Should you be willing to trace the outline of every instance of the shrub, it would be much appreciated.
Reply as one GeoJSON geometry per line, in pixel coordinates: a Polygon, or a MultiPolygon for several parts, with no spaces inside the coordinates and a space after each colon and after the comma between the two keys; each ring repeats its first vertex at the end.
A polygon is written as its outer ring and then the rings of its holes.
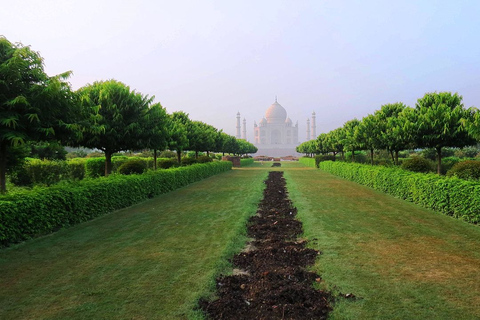
{"type": "Polygon", "coordinates": [[[444,157],[446,158],[442,158],[442,163],[441,172],[442,174],[446,174],[453,166],[459,162],[460,162],[460,158],[456,157],[444,157]]]}
{"type": "Polygon", "coordinates": [[[435,166],[434,162],[428,159],[416,156],[409,159],[407,159],[401,163],[401,168],[407,170],[414,172],[420,172],[424,173],[433,172],[435,171],[435,166]]]}
{"type": "Polygon", "coordinates": [[[198,163],[206,163],[211,162],[214,160],[208,156],[204,155],[203,156],[199,156],[197,160],[198,163]]]}
{"type": "Polygon", "coordinates": [[[140,174],[144,173],[147,169],[147,165],[146,162],[141,159],[130,159],[119,166],[118,171],[118,173],[125,175],[136,174],[140,174]]]}
{"type": "Polygon", "coordinates": [[[141,175],[115,175],[94,179],[88,179],[72,183],[56,185],[48,188],[41,187],[28,191],[0,196],[0,246],[5,246],[37,236],[53,232],[61,228],[70,226],[109,212],[129,206],[154,196],[168,192],[213,175],[230,170],[232,166],[231,162],[224,161],[201,164],[167,170],[150,171],[141,175]]]}
{"type": "Polygon", "coordinates": [[[299,162],[307,166],[316,168],[315,160],[314,158],[308,157],[301,157],[299,160],[299,162]]]}
{"type": "Polygon", "coordinates": [[[163,169],[168,169],[174,167],[178,167],[179,165],[176,159],[172,158],[168,158],[166,159],[161,159],[157,161],[157,167],[163,169]]]}
{"type": "Polygon", "coordinates": [[[197,159],[190,157],[186,157],[182,158],[181,162],[182,166],[188,166],[194,164],[198,163],[197,162],[197,159]]]}
{"type": "Polygon", "coordinates": [[[172,158],[176,159],[177,155],[176,152],[168,150],[164,150],[166,151],[162,151],[158,156],[160,158],[172,158]]]}
{"type": "Polygon", "coordinates": [[[75,158],[77,159],[72,159],[67,161],[67,170],[69,179],[76,180],[81,180],[85,178],[85,169],[86,159],[80,158],[75,158]]]}
{"type": "Polygon", "coordinates": [[[468,160],[466,161],[458,162],[447,172],[447,176],[455,176],[462,179],[469,180],[479,180],[480,178],[480,161],[472,160],[468,160]]]}
{"type": "Polygon", "coordinates": [[[321,169],[349,180],[371,187],[375,189],[418,204],[424,207],[432,209],[442,213],[474,223],[480,222],[480,183],[471,181],[462,180],[455,177],[450,178],[433,174],[416,173],[392,167],[391,168],[348,163],[327,161],[319,164],[321,169]]]}
{"type": "Polygon", "coordinates": [[[254,163],[254,159],[252,158],[249,158],[245,159],[240,159],[240,166],[243,167],[252,165],[254,163]]]}
{"type": "Polygon", "coordinates": [[[319,163],[323,161],[335,161],[335,156],[331,155],[316,155],[315,158],[315,166],[318,168],[319,163]]]}

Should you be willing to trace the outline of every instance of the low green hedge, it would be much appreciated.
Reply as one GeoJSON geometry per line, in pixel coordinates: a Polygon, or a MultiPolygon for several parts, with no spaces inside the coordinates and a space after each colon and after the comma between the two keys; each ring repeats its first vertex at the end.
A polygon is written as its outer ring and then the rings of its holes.
{"type": "Polygon", "coordinates": [[[0,246],[5,246],[38,236],[53,232],[61,228],[71,226],[109,212],[129,206],[160,194],[168,192],[213,175],[230,170],[232,166],[231,162],[225,161],[214,162],[164,170],[149,171],[141,175],[112,175],[106,178],[89,179],[76,182],[59,184],[48,188],[36,188],[31,191],[4,196],[0,196],[0,246]]]}
{"type": "Polygon", "coordinates": [[[316,168],[316,162],[315,158],[305,157],[301,157],[299,160],[299,162],[307,166],[311,167],[316,168]]]}
{"type": "Polygon", "coordinates": [[[472,223],[478,223],[480,220],[480,182],[467,181],[454,177],[450,178],[433,174],[427,174],[410,172],[399,168],[374,166],[339,162],[326,161],[320,163],[320,169],[344,178],[373,188],[400,198],[411,201],[420,205],[454,217],[459,218],[472,223]]]}
{"type": "Polygon", "coordinates": [[[240,159],[240,163],[241,167],[249,166],[253,164],[254,163],[254,159],[252,158],[247,158],[245,159],[240,159]]]}

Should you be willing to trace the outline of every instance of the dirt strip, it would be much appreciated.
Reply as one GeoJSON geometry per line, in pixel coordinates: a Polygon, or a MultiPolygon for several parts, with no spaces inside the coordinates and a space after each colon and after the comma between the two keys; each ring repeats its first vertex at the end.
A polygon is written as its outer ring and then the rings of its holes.
{"type": "Polygon", "coordinates": [[[256,215],[251,218],[248,223],[248,235],[254,239],[243,252],[234,256],[232,263],[239,269],[230,276],[223,276],[217,279],[217,287],[218,299],[213,301],[200,300],[199,305],[209,319],[326,319],[331,307],[332,296],[328,293],[313,288],[313,283],[321,281],[320,277],[315,273],[307,271],[306,266],[313,265],[319,252],[305,247],[306,241],[296,239],[302,232],[302,223],[295,219],[297,211],[288,198],[283,172],[273,170],[266,181],[266,187],[256,215]]]}

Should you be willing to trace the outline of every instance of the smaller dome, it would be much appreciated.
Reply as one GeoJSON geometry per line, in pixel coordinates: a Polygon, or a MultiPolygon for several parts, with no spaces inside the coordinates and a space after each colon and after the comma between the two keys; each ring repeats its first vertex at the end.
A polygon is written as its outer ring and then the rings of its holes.
{"type": "Polygon", "coordinates": [[[292,120],[288,117],[287,118],[285,121],[286,124],[292,124],[292,120]]]}
{"type": "Polygon", "coordinates": [[[267,120],[264,118],[262,118],[259,123],[261,127],[262,126],[265,126],[267,124],[267,120]]]}

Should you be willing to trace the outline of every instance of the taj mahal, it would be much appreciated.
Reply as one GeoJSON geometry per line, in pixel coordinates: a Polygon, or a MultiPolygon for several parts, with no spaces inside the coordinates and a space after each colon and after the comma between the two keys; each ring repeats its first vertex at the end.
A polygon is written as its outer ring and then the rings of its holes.
{"type": "MultiPolygon", "coordinates": [[[[254,122],[253,143],[258,149],[256,155],[260,155],[277,157],[297,155],[296,148],[299,144],[299,132],[298,120],[294,125],[291,119],[287,116],[287,112],[283,106],[278,103],[276,98],[275,102],[266,110],[265,115],[258,123],[254,122]]],[[[313,112],[311,121],[307,118],[307,132],[306,136],[307,140],[315,139],[316,135],[315,112],[313,112]]],[[[241,128],[240,115],[238,111],[237,116],[236,137],[247,140],[246,119],[243,119],[243,128],[241,128]]]]}

